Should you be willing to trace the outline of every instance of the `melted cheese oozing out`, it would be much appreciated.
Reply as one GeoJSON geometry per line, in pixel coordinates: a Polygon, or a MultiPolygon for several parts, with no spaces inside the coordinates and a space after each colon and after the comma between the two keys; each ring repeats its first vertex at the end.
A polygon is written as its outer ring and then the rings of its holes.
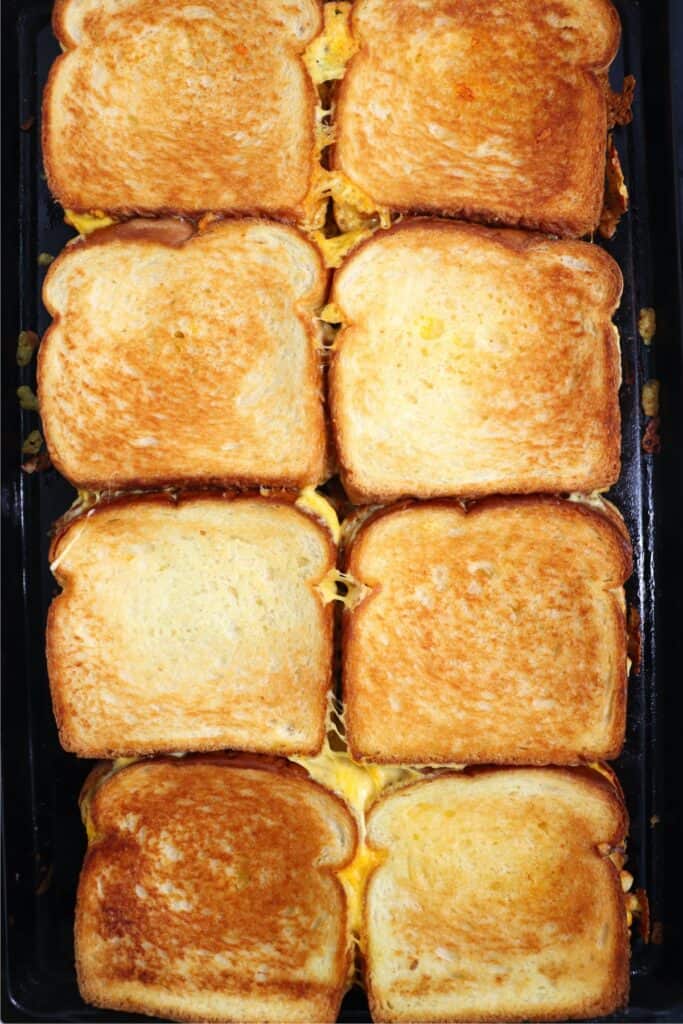
{"type": "Polygon", "coordinates": [[[86,213],[77,213],[66,208],[64,218],[64,222],[75,228],[79,235],[85,236],[101,228],[111,225],[115,223],[114,219],[106,215],[101,211],[93,211],[86,213]]]}
{"type": "Polygon", "coordinates": [[[335,303],[327,303],[323,308],[318,315],[318,319],[325,323],[333,325],[344,323],[344,316],[340,307],[335,303]]]}
{"type": "Polygon", "coordinates": [[[327,527],[336,545],[339,543],[341,532],[340,524],[335,509],[329,501],[311,485],[302,489],[296,501],[296,506],[307,511],[327,527]]]}
{"type": "Polygon", "coordinates": [[[363,911],[364,899],[370,875],[387,857],[386,852],[372,850],[364,843],[359,845],[357,852],[352,862],[344,869],[337,874],[344,887],[347,901],[349,925],[355,941],[361,947],[363,932],[363,911]]]}
{"type": "Polygon", "coordinates": [[[315,85],[343,78],[348,62],[358,49],[350,28],[351,3],[345,2],[324,4],[324,25],[322,33],[308,45],[303,59],[312,80],[315,85]]]}
{"type": "Polygon", "coordinates": [[[357,581],[353,576],[341,572],[335,568],[329,570],[318,584],[313,588],[321,595],[324,605],[336,600],[349,609],[355,609],[372,589],[357,581]],[[346,589],[346,593],[341,593],[336,586],[340,582],[346,589]]]}
{"type": "Polygon", "coordinates": [[[311,234],[312,239],[320,250],[327,268],[338,268],[341,264],[351,249],[374,233],[371,228],[358,228],[333,237],[325,237],[322,231],[316,231],[311,234]]]}
{"type": "Polygon", "coordinates": [[[331,568],[314,588],[322,599],[324,606],[338,599],[342,600],[341,596],[338,592],[337,587],[338,570],[331,568]]]}
{"type": "Polygon", "coordinates": [[[314,780],[339,795],[349,806],[356,820],[359,840],[356,855],[349,865],[337,873],[347,895],[350,927],[356,941],[360,944],[364,896],[370,874],[385,858],[387,854],[371,849],[366,842],[365,823],[367,811],[387,787],[407,782],[421,774],[418,770],[400,765],[383,766],[362,764],[354,761],[346,750],[332,750],[327,739],[323,750],[316,757],[293,757],[289,758],[305,768],[314,780]]]}
{"type": "Polygon", "coordinates": [[[368,216],[375,215],[379,218],[379,227],[388,228],[391,224],[391,218],[389,209],[375,203],[370,196],[352,182],[346,175],[339,171],[328,171],[328,185],[329,193],[335,203],[350,208],[357,213],[368,216]]]}

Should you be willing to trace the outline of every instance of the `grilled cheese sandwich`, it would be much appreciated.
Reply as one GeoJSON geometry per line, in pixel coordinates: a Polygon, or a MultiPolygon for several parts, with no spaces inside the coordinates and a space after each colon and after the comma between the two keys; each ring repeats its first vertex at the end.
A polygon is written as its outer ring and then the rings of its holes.
{"type": "Polygon", "coordinates": [[[631,572],[631,549],[625,525],[613,508],[539,497],[489,499],[464,506],[446,499],[388,507],[366,518],[345,545],[345,568],[362,596],[343,612],[342,677],[349,745],[353,756],[375,762],[441,762],[521,764],[572,764],[617,756],[624,741],[627,673],[627,631],[623,584],[631,572]],[[400,722],[410,722],[410,730],[396,730],[400,722]]]}
{"type": "Polygon", "coordinates": [[[52,569],[63,590],[48,611],[47,660],[54,709],[63,746],[81,756],[98,757],[231,748],[281,754],[316,754],[323,744],[332,659],[332,608],[316,589],[336,563],[336,547],[327,525],[296,504],[296,494],[271,495],[187,493],[119,497],[99,504],[67,523],[54,538],[50,553],[52,569]]]}
{"type": "Polygon", "coordinates": [[[324,29],[320,0],[260,0],[247,6],[223,0],[208,0],[200,6],[180,3],[122,5],[113,2],[56,0],[52,26],[63,50],[51,70],[43,97],[43,151],[49,189],[62,204],[79,215],[100,209],[110,216],[177,214],[200,216],[207,211],[264,215],[301,224],[310,215],[308,195],[318,161],[316,149],[316,90],[303,61],[306,49],[324,29]]]}
{"type": "Polygon", "coordinates": [[[619,18],[610,0],[568,0],[559,7],[530,0],[498,0],[493,13],[476,0],[399,0],[358,0],[353,6],[351,37],[359,47],[348,62],[335,97],[335,143],[331,164],[377,203],[395,212],[447,214],[490,223],[532,228],[563,236],[580,237],[597,228],[602,205],[608,116],[607,72],[619,46],[619,18]]]}
{"type": "Polygon", "coordinates": [[[379,231],[353,251],[335,275],[328,301],[341,325],[334,342],[329,379],[331,417],[343,484],[352,501],[363,504],[409,497],[476,497],[494,493],[587,492],[612,485],[620,470],[620,354],[618,334],[611,320],[622,291],[622,276],[616,263],[595,245],[546,239],[539,235],[419,218],[379,231]]]}
{"type": "MultiPolygon", "coordinates": [[[[323,897],[311,872],[292,885],[292,872],[300,872],[300,853],[318,840],[311,819],[302,824],[311,802],[335,817],[335,836],[345,836],[343,849],[329,869],[330,845],[315,858],[315,871],[329,871],[343,886],[344,903],[334,911],[337,934],[334,999],[353,981],[354,945],[360,948],[375,1021],[427,1019],[436,998],[440,1020],[486,1019],[486,991],[492,991],[509,1020],[544,1019],[556,1009],[578,1017],[614,1009],[624,997],[628,918],[639,899],[628,895],[630,876],[622,868],[626,812],[609,777],[590,770],[506,769],[424,775],[408,767],[376,768],[352,763],[336,731],[319,757],[285,760],[241,755],[193,755],[153,760],[124,759],[95,769],[85,784],[80,802],[90,844],[79,889],[76,933],[79,980],[84,998],[104,1006],[175,1015],[178,968],[171,942],[176,923],[184,929],[183,949],[211,941],[214,915],[228,914],[247,942],[245,959],[222,965],[220,990],[226,998],[241,979],[260,978],[249,999],[267,997],[273,934],[293,915],[296,902],[321,909],[323,897]],[[116,981],[129,946],[119,947],[113,928],[125,900],[129,924],[141,941],[125,975],[137,981],[133,989],[116,981]],[[262,924],[240,917],[244,903],[256,898],[272,943],[262,946],[254,939],[262,924]],[[154,905],[155,947],[165,950],[163,974],[156,973],[145,903],[154,905]],[[275,898],[264,901],[263,887],[279,869],[288,873],[275,898]],[[575,953],[594,933],[607,936],[594,940],[589,969],[575,953]],[[487,871],[500,876],[501,845],[508,875],[504,886],[489,884],[487,871]],[[538,984],[535,990],[514,967],[521,954],[538,984]],[[503,984],[486,988],[492,955],[503,984]],[[260,794],[256,803],[236,802],[241,788],[260,794]],[[268,838],[260,840],[261,804],[267,807],[268,838]],[[338,793],[348,808],[346,820],[329,801],[338,793]],[[137,869],[126,868],[125,849],[135,847],[137,869]],[[510,905],[502,896],[510,887],[525,894],[510,905]],[[243,846],[245,810],[253,843],[243,846]],[[274,901],[291,908],[271,917],[274,901]],[[292,835],[298,839],[296,864],[292,865],[292,835]],[[543,945],[532,939],[537,929],[547,935],[543,945]],[[212,877],[210,904],[203,879],[212,877]],[[195,938],[194,921],[201,922],[202,939],[195,938]],[[436,990],[429,982],[429,971],[440,982],[436,990]],[[491,820],[496,822],[495,843],[491,843],[491,820]],[[290,789],[285,813],[280,802],[290,789]],[[407,922],[411,912],[422,925],[407,922]],[[277,844],[287,835],[287,851],[277,844]]],[[[238,1018],[229,1000],[207,1015],[201,989],[186,997],[183,1014],[219,1020],[252,1020],[244,1002],[238,1018]]],[[[298,927],[283,941],[319,941],[319,917],[310,929],[298,927]]],[[[289,946],[288,969],[295,972],[301,960],[289,946]]],[[[263,1003],[259,1019],[272,1020],[270,1005],[263,1003]]]]}
{"type": "Polygon", "coordinates": [[[97,769],[82,800],[92,833],[79,884],[76,915],[76,962],[80,990],[85,1000],[99,1006],[180,1019],[227,1021],[334,1021],[347,983],[352,950],[344,891],[336,876],[354,856],[356,825],[342,801],[313,782],[296,766],[277,759],[222,755],[212,757],[191,755],[97,769]]]}
{"type": "Polygon", "coordinates": [[[605,779],[590,770],[505,768],[433,776],[384,795],[370,810],[367,832],[369,846],[385,857],[370,876],[364,911],[366,978],[373,1021],[381,1022],[591,1019],[613,1012],[627,1002],[629,951],[625,902],[619,870],[598,848],[603,841],[612,847],[623,843],[628,821],[620,795],[605,779]]]}
{"type": "Polygon", "coordinates": [[[38,382],[46,441],[55,467],[78,488],[105,491],[172,486],[251,486],[261,484],[298,488],[320,482],[328,472],[327,432],[322,397],[322,336],[316,315],[323,302],[327,277],[318,251],[302,234],[287,226],[250,219],[214,220],[199,230],[187,220],[134,220],[99,231],[72,245],[51,265],[43,287],[43,300],[54,319],[41,344],[38,359],[38,382]]]}

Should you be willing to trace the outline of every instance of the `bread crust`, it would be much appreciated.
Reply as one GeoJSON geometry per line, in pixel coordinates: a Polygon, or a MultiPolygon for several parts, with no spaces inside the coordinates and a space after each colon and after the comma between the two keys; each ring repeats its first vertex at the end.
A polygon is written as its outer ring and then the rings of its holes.
{"type": "MultiPolygon", "coordinates": [[[[347,334],[357,326],[352,316],[344,320],[336,342],[328,379],[328,403],[343,485],[351,501],[357,504],[383,503],[407,497],[430,498],[454,495],[464,499],[476,499],[495,492],[521,494],[572,492],[587,493],[609,487],[618,479],[621,466],[621,418],[617,394],[621,381],[620,349],[617,330],[610,319],[618,306],[623,289],[623,277],[617,264],[605,251],[596,246],[572,240],[554,241],[541,234],[427,218],[416,218],[396,224],[365,240],[356,247],[333,278],[330,299],[346,314],[343,292],[346,280],[360,260],[375,249],[379,261],[397,239],[406,245],[408,260],[414,235],[423,243],[433,238],[435,246],[466,246],[469,242],[497,246],[521,257],[546,250],[564,258],[591,260],[604,286],[604,300],[598,309],[591,309],[603,320],[601,357],[604,376],[603,400],[592,408],[593,423],[599,423],[603,455],[593,460],[592,471],[577,467],[557,472],[549,469],[531,474],[511,467],[504,478],[479,482],[450,480],[448,484],[429,484],[405,472],[405,480],[393,479],[380,486],[377,477],[366,478],[362,462],[369,456],[355,451],[347,436],[350,417],[340,371],[347,334]]],[[[357,328],[360,336],[372,336],[372,326],[362,325],[357,328]]],[[[492,287],[505,287],[494,280],[492,287]]],[[[360,396],[348,396],[357,402],[360,396]]]]}
{"type": "MultiPolygon", "coordinates": [[[[265,496],[251,492],[186,491],[179,494],[155,493],[110,496],[83,513],[65,522],[57,522],[49,550],[49,562],[62,591],[52,600],[48,610],[45,642],[48,676],[53,709],[61,744],[65,750],[87,758],[111,758],[144,755],[169,754],[179,750],[178,737],[169,737],[168,743],[144,744],[121,741],[107,746],[86,742],[78,728],[74,732],[69,694],[70,670],[63,664],[65,653],[59,640],[57,625],[70,588],[77,585],[77,580],[60,566],[54,564],[68,547],[70,540],[88,519],[99,516],[113,509],[142,508],[146,506],[174,507],[205,502],[241,503],[255,500],[264,505],[286,505],[313,526],[324,543],[326,554],[323,576],[336,564],[336,546],[327,527],[308,510],[296,505],[297,495],[284,491],[265,496]]],[[[325,737],[327,697],[332,681],[333,605],[320,601],[320,613],[323,648],[329,652],[325,674],[320,681],[320,707],[319,722],[314,743],[287,750],[288,754],[315,756],[322,748],[325,737]]],[[[191,750],[202,753],[227,750],[231,746],[227,733],[209,738],[192,738],[191,750]]],[[[252,743],[246,742],[241,749],[244,754],[266,755],[274,751],[264,749],[254,724],[252,743]]],[[[315,580],[309,586],[312,591],[321,580],[315,580]]]]}
{"type": "MultiPolygon", "coordinates": [[[[578,197],[564,186],[566,202],[573,210],[563,216],[547,214],[540,202],[537,208],[515,195],[512,176],[506,199],[489,204],[482,198],[475,202],[466,200],[467,192],[477,188],[476,169],[473,183],[467,177],[470,168],[463,159],[462,176],[466,180],[457,199],[458,189],[450,184],[442,185],[454,195],[451,201],[435,200],[428,203],[394,197],[416,191],[411,181],[398,170],[399,186],[392,181],[391,172],[384,172],[387,184],[383,193],[375,193],[364,173],[376,157],[365,138],[365,160],[360,171],[345,160],[340,150],[343,145],[344,120],[358,67],[372,64],[373,58],[379,68],[392,66],[384,50],[374,41],[372,50],[359,25],[359,21],[370,4],[363,0],[352,7],[351,26],[358,49],[336,91],[336,108],[337,142],[331,149],[331,167],[344,173],[355,186],[365,191],[377,203],[399,214],[442,216],[489,224],[531,229],[562,237],[575,238],[585,236],[597,228],[603,204],[605,167],[607,144],[607,100],[605,86],[606,73],[619,48],[621,27],[618,14],[610,0],[599,0],[601,15],[607,23],[606,35],[610,41],[598,59],[567,65],[582,70],[584,89],[592,94],[597,114],[592,124],[582,123],[581,128],[590,133],[590,138],[579,139],[576,145],[590,161],[582,168],[583,186],[578,197]]],[[[563,191],[565,168],[550,157],[545,162],[544,171],[556,184],[548,191],[555,195],[563,191]]],[[[546,137],[564,132],[561,124],[554,130],[558,115],[548,114],[543,129],[537,133],[539,149],[544,150],[546,137]]],[[[410,23],[418,18],[411,4],[403,4],[401,12],[396,11],[396,22],[407,34],[410,23]]],[[[469,11],[476,25],[478,0],[466,0],[458,6],[458,14],[466,20],[469,11]]],[[[390,150],[388,129],[386,143],[395,169],[400,163],[398,156],[400,148],[392,137],[390,150]]],[[[538,17],[533,4],[529,4],[527,14],[530,21],[538,17]]],[[[434,2],[434,14],[442,7],[447,18],[451,13],[445,5],[434,2]]],[[[461,84],[464,98],[472,99],[470,86],[461,84]]],[[[424,119],[433,114],[433,109],[425,104],[424,119]]],[[[495,101],[495,88],[491,85],[491,103],[495,101]]],[[[394,48],[402,54],[401,46],[394,41],[394,48]]],[[[521,120],[527,116],[522,102],[521,120]]],[[[421,179],[422,168],[412,176],[421,179]]],[[[439,171],[436,167],[432,172],[438,179],[439,171]]],[[[386,99],[380,92],[379,103],[386,99]]],[[[538,18],[542,20],[542,8],[538,18]]]]}
{"type": "MultiPolygon", "coordinates": [[[[322,792],[347,832],[349,839],[347,852],[332,863],[329,859],[316,867],[329,881],[338,895],[341,914],[340,935],[348,935],[349,924],[343,886],[337,875],[354,857],[358,842],[357,826],[344,801],[312,780],[303,769],[283,758],[218,753],[214,754],[189,754],[182,758],[164,758],[139,761],[99,780],[97,776],[107,766],[100,766],[90,773],[82,792],[91,802],[91,816],[97,834],[89,844],[80,876],[76,907],[75,934],[75,958],[79,989],[84,1000],[96,1006],[136,1013],[165,1015],[174,1020],[225,1022],[245,1020],[309,1020],[312,1013],[318,1019],[331,1022],[335,1019],[346,985],[351,947],[350,941],[339,942],[335,958],[334,974],[340,980],[336,988],[314,982],[281,981],[267,986],[268,992],[264,994],[264,986],[244,977],[240,983],[241,1015],[199,1012],[189,1014],[172,990],[165,991],[162,1000],[155,997],[150,1001],[117,992],[115,985],[92,976],[87,963],[87,952],[92,939],[93,924],[89,918],[89,904],[84,895],[96,885],[100,867],[111,867],[121,854],[122,835],[109,827],[100,835],[97,830],[100,803],[108,788],[129,781],[132,775],[152,766],[183,772],[191,771],[193,766],[207,766],[215,769],[270,774],[293,781],[295,786],[313,787],[312,792],[322,792]]],[[[117,913],[134,915],[134,908],[110,906],[111,921],[117,913]]],[[[140,988],[144,991],[146,981],[144,965],[139,972],[140,988]]]]}
{"type": "MultiPolygon", "coordinates": [[[[51,66],[43,93],[41,123],[41,144],[48,187],[55,198],[64,208],[85,214],[96,208],[118,219],[137,217],[157,217],[200,216],[205,213],[216,213],[269,219],[293,225],[301,224],[307,220],[307,200],[312,194],[319,165],[317,153],[316,125],[317,91],[306,70],[302,57],[303,51],[295,55],[303,72],[302,81],[308,118],[307,136],[310,165],[306,187],[296,204],[281,204],[276,203],[227,205],[216,202],[208,202],[202,205],[130,204],[113,201],[105,206],[92,202],[73,180],[66,179],[61,175],[58,156],[53,153],[52,141],[57,132],[54,104],[55,85],[65,62],[79,43],[70,36],[66,24],[66,14],[74,0],[55,0],[52,15],[52,29],[63,50],[51,66]]],[[[323,0],[309,0],[318,11],[318,24],[311,41],[323,31],[323,0]]]]}
{"type": "MultiPolygon", "coordinates": [[[[413,762],[433,765],[459,763],[478,765],[484,762],[512,765],[573,765],[617,758],[623,747],[625,732],[628,675],[626,609],[616,596],[610,603],[615,617],[613,637],[615,664],[623,664],[623,672],[613,680],[611,726],[600,748],[568,754],[567,744],[547,742],[537,753],[525,745],[517,750],[508,745],[503,755],[483,754],[478,740],[462,741],[447,754],[431,749],[416,760],[398,737],[393,754],[383,748],[381,756],[373,756],[358,738],[360,725],[367,715],[358,704],[356,688],[366,674],[363,669],[363,651],[359,635],[359,619],[383,591],[382,579],[370,577],[363,567],[364,550],[377,523],[411,509],[444,509],[456,511],[467,520],[499,509],[549,508],[571,517],[585,518],[596,525],[609,546],[616,540],[620,563],[614,566],[614,574],[623,584],[633,572],[633,560],[631,543],[624,521],[615,508],[606,502],[600,507],[551,495],[512,497],[492,496],[466,505],[456,499],[433,499],[425,501],[406,501],[374,511],[365,519],[341,553],[344,572],[369,590],[355,607],[344,609],[342,620],[341,671],[349,750],[354,759],[367,762],[400,763],[413,762]]],[[[434,680],[426,680],[426,687],[434,686],[434,680]]],[[[419,692],[420,680],[413,683],[419,692]]],[[[476,691],[477,681],[473,679],[472,686],[476,691]]]]}
{"type": "Polygon", "coordinates": [[[632,574],[633,555],[630,536],[622,515],[612,503],[601,497],[599,502],[568,498],[559,494],[542,494],[538,495],[491,495],[467,501],[454,497],[439,497],[419,501],[407,498],[389,505],[381,506],[367,515],[350,541],[342,546],[344,572],[351,572],[351,558],[362,534],[381,518],[409,508],[457,508],[467,515],[480,514],[490,509],[521,506],[544,505],[550,507],[567,507],[570,503],[579,514],[602,519],[616,530],[621,540],[624,559],[625,580],[632,574]]]}
{"type": "MultiPolygon", "coordinates": [[[[568,1013],[566,1009],[558,1010],[550,1003],[545,1009],[533,1011],[522,1008],[517,1012],[464,1014],[456,1012],[437,1016],[430,1015],[428,1011],[417,1019],[424,1024],[437,1021],[441,1024],[470,1024],[474,1021],[484,1024],[516,1024],[523,1021],[562,1021],[606,1016],[627,1005],[629,994],[630,936],[624,907],[622,932],[617,947],[615,961],[604,991],[589,1004],[578,1006],[568,1013]]],[[[605,837],[604,844],[612,850],[623,849],[629,829],[629,820],[620,784],[612,771],[603,765],[599,771],[587,766],[561,767],[526,766],[522,768],[514,766],[470,766],[459,772],[440,771],[401,787],[401,793],[427,788],[434,779],[444,778],[472,779],[508,775],[515,772],[546,773],[572,782],[589,793],[601,793],[608,801],[615,819],[615,826],[610,835],[605,837]]],[[[387,1012],[373,988],[372,964],[366,964],[366,984],[372,1019],[380,1024],[407,1020],[404,1015],[387,1012]]],[[[606,852],[599,852],[610,873],[610,887],[615,904],[624,906],[624,897],[619,870],[606,852]]],[[[393,797],[390,789],[378,799],[368,813],[367,825],[369,833],[373,819],[380,811],[384,803],[393,797]]],[[[365,934],[369,928],[367,899],[364,895],[362,911],[365,934]]],[[[366,842],[371,850],[380,851],[369,836],[366,842]]],[[[373,875],[382,865],[373,869],[373,875]]],[[[365,893],[369,890],[369,878],[365,893]]],[[[424,1001],[428,1006],[428,995],[424,1001]]]]}
{"type": "MultiPolygon", "coordinates": [[[[263,484],[295,488],[323,482],[329,470],[330,427],[323,408],[319,410],[318,436],[311,439],[308,467],[298,475],[282,472],[276,475],[256,466],[251,474],[226,472],[220,475],[198,471],[191,476],[186,472],[170,472],[145,475],[128,470],[121,475],[119,458],[112,458],[108,474],[79,469],[72,454],[62,454],[55,432],[63,417],[43,401],[43,432],[52,463],[62,476],[78,488],[96,491],[125,489],[142,490],[171,487],[251,488],[263,484]]],[[[87,237],[74,240],[52,263],[45,277],[42,294],[43,302],[52,320],[42,339],[37,358],[37,385],[39,395],[49,396],[52,384],[47,367],[52,347],[61,336],[62,313],[51,297],[52,283],[75,256],[87,250],[109,248],[115,253],[119,244],[133,244],[143,252],[148,247],[162,246],[179,251],[232,226],[245,231],[262,223],[256,219],[218,217],[201,230],[189,219],[133,220],[99,229],[87,237]]],[[[309,350],[312,354],[305,391],[323,395],[323,370],[316,328],[306,307],[306,296],[293,299],[292,312],[305,332],[309,350]]],[[[319,249],[296,227],[277,224],[277,231],[305,245],[317,268],[315,277],[308,294],[324,296],[328,286],[329,274],[319,249]]],[[[92,438],[93,443],[102,445],[102,438],[92,438]]]]}

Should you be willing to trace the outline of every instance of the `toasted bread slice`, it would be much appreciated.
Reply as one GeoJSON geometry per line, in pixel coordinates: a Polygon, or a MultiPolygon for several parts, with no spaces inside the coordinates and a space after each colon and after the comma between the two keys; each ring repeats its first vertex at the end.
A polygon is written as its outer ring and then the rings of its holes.
{"type": "Polygon", "coordinates": [[[618,396],[621,375],[618,333],[610,319],[620,300],[623,281],[618,266],[603,250],[585,243],[552,241],[540,236],[420,218],[379,233],[356,250],[336,274],[331,295],[344,322],[336,342],[330,380],[331,411],[344,484],[353,501],[385,501],[404,496],[479,496],[493,493],[586,492],[611,486],[620,471],[620,418],[618,396]]]}
{"type": "Polygon", "coordinates": [[[623,584],[631,571],[631,548],[626,528],[615,510],[548,498],[496,499],[475,503],[466,510],[455,502],[430,502],[397,507],[375,515],[360,527],[347,555],[347,571],[364,589],[365,599],[344,614],[343,677],[348,742],[353,756],[379,762],[440,763],[570,764],[618,756],[624,740],[627,672],[627,635],[623,584]]]}
{"type": "Polygon", "coordinates": [[[267,484],[275,486],[300,486],[318,482],[325,475],[326,429],[322,404],[319,326],[314,316],[322,304],[327,277],[317,249],[293,228],[254,220],[218,221],[197,234],[187,221],[133,221],[96,232],[87,241],[69,246],[50,268],[43,289],[44,302],[54,319],[39,350],[38,385],[45,436],[53,463],[74,485],[95,490],[188,484],[267,484]]]}
{"type": "Polygon", "coordinates": [[[370,811],[367,840],[385,859],[370,877],[365,904],[365,953],[372,1020],[413,1022],[563,1020],[603,1016],[626,1004],[628,991],[629,933],[619,870],[608,854],[625,841],[627,818],[621,797],[608,780],[590,769],[506,769],[441,775],[386,795],[370,811]]]}
{"type": "Polygon", "coordinates": [[[351,946],[343,888],[335,873],[354,856],[356,827],[342,801],[305,777],[300,768],[254,757],[230,759],[205,757],[139,762],[103,779],[98,771],[83,800],[91,840],[79,883],[75,930],[78,981],[83,999],[98,1006],[182,1020],[221,1021],[334,1021],[346,983],[351,946]]]}
{"type": "Polygon", "coordinates": [[[337,552],[326,528],[284,498],[233,497],[204,493],[173,500],[165,495],[122,499],[100,506],[71,522],[54,540],[51,551],[52,569],[63,590],[50,606],[47,631],[47,660],[54,708],[63,747],[82,756],[99,757],[174,751],[232,748],[271,753],[316,753],[323,743],[332,655],[331,605],[326,605],[316,587],[334,565],[337,552]]]}
{"type": "Polygon", "coordinates": [[[607,126],[606,73],[617,51],[620,34],[618,15],[609,0],[566,0],[561,4],[528,0],[497,0],[494,8],[488,0],[359,0],[353,5],[352,31],[359,50],[349,63],[337,97],[334,166],[377,205],[404,212],[430,212],[535,229],[576,238],[597,228],[603,201],[607,126]]]}
{"type": "Polygon", "coordinates": [[[43,99],[43,152],[49,188],[62,205],[77,211],[100,210],[116,215],[174,213],[195,214],[205,211],[259,213],[299,222],[309,217],[309,195],[317,173],[316,92],[302,61],[303,50],[322,28],[321,0],[260,0],[247,4],[226,0],[210,0],[194,5],[171,0],[159,4],[133,0],[56,0],[52,28],[65,51],[52,67],[43,99]]]}

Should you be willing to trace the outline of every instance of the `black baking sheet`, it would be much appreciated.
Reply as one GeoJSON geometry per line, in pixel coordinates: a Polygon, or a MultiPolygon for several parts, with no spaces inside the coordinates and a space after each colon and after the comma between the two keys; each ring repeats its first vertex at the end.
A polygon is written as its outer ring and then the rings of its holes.
{"type": "MultiPolygon", "coordinates": [[[[634,544],[635,570],[627,589],[628,602],[640,612],[643,636],[641,668],[630,677],[626,748],[616,765],[632,818],[628,866],[649,896],[658,942],[646,946],[637,936],[633,943],[631,1007],[616,1019],[683,1021],[683,857],[681,844],[678,751],[681,742],[681,630],[678,574],[681,538],[683,401],[680,373],[680,312],[672,112],[673,91],[669,60],[670,11],[665,3],[620,0],[624,44],[612,71],[615,85],[629,72],[638,78],[633,125],[615,132],[633,207],[606,248],[618,260],[624,274],[625,292],[616,320],[622,338],[623,473],[610,495],[624,514],[634,544]],[[643,381],[662,376],[662,453],[647,456],[640,445],[646,422],[638,401],[643,381]],[[655,305],[659,328],[652,350],[641,344],[636,327],[639,308],[655,305]]],[[[38,426],[36,415],[20,411],[14,394],[19,383],[34,384],[35,364],[19,371],[14,356],[19,329],[44,331],[49,321],[39,299],[44,269],[37,264],[39,253],[57,254],[74,232],[63,224],[61,210],[50,199],[43,176],[39,145],[40,97],[46,74],[59,49],[50,29],[50,3],[32,0],[3,4],[3,71],[5,112],[3,120],[4,209],[3,354],[3,687],[3,1020],[96,1021],[134,1018],[85,1006],[78,995],[73,964],[72,927],[77,877],[86,844],[75,798],[91,765],[61,751],[51,710],[44,658],[44,626],[47,607],[56,587],[47,565],[49,525],[70,505],[75,493],[53,470],[28,477],[19,468],[21,439],[38,426]]],[[[344,1000],[341,1020],[369,1020],[365,996],[356,988],[344,1000]]]]}

